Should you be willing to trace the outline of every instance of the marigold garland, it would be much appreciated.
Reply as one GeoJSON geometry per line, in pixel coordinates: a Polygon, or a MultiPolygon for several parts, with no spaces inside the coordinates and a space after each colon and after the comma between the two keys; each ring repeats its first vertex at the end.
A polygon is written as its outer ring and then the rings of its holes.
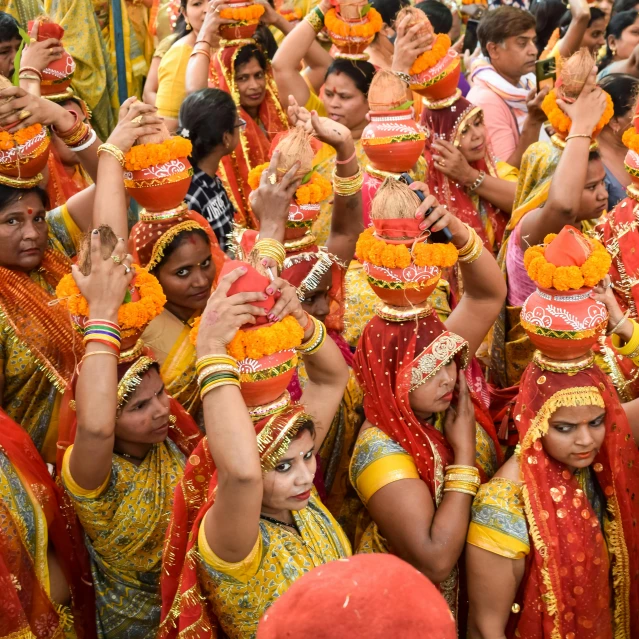
{"type": "MultiPolygon", "coordinates": [[[[313,172],[308,182],[299,186],[295,193],[295,199],[297,204],[301,206],[308,204],[315,204],[327,199],[332,192],[332,183],[317,172],[313,172]]],[[[268,168],[269,163],[265,163],[255,167],[249,172],[247,180],[252,190],[258,189],[261,177],[264,170],[268,168]]]]}
{"type": "MultiPolygon", "coordinates": [[[[145,269],[134,263],[133,268],[136,273],[133,285],[141,299],[121,305],[118,311],[118,323],[120,327],[122,337],[129,337],[139,332],[163,311],[166,299],[162,288],[157,279],[145,269]]],[[[56,289],[56,295],[62,305],[67,308],[72,315],[83,317],[89,317],[89,305],[87,301],[81,294],[71,274],[67,274],[59,282],[56,289]]]]}
{"type": "Polygon", "coordinates": [[[371,6],[365,17],[368,21],[361,24],[351,24],[344,21],[333,8],[326,13],[324,23],[329,33],[333,34],[341,38],[357,37],[360,38],[370,38],[380,31],[383,25],[383,21],[380,13],[371,6]]]}
{"type": "Polygon", "coordinates": [[[418,75],[427,70],[433,67],[442,59],[446,56],[451,46],[451,42],[450,37],[446,34],[437,34],[432,49],[421,54],[414,62],[410,69],[409,73],[413,76],[418,75]]]}
{"type": "MultiPolygon", "coordinates": [[[[301,345],[304,335],[304,331],[297,320],[289,315],[280,321],[265,327],[247,330],[239,329],[235,336],[227,346],[227,353],[239,361],[249,358],[257,360],[263,357],[279,352],[296,348],[301,345]]],[[[194,323],[190,335],[191,344],[196,344],[200,325],[201,317],[197,317],[194,323]]]]}
{"type": "Polygon", "coordinates": [[[582,266],[556,266],[545,259],[545,247],[555,238],[557,234],[549,234],[544,239],[544,244],[530,247],[524,252],[524,265],[530,278],[543,288],[551,288],[559,291],[576,290],[585,287],[595,287],[607,274],[611,265],[611,258],[602,243],[590,238],[586,238],[593,250],[582,266]]]}
{"type": "Polygon", "coordinates": [[[41,124],[37,123],[19,130],[13,133],[6,131],[0,131],[0,150],[5,151],[9,151],[17,146],[21,146],[37,136],[42,132],[43,128],[41,124]]]}
{"type": "Polygon", "coordinates": [[[132,147],[130,151],[125,155],[125,166],[126,170],[131,171],[142,170],[151,166],[168,162],[175,159],[188,157],[192,151],[192,145],[190,141],[180,136],[174,136],[161,143],[155,143],[143,144],[132,147]]]}
{"type": "MultiPolygon", "coordinates": [[[[572,122],[570,118],[561,110],[557,103],[556,89],[553,89],[547,94],[542,103],[542,108],[553,128],[560,136],[565,137],[569,133],[572,122]]],[[[614,107],[611,96],[605,92],[606,100],[606,108],[597,125],[592,133],[592,138],[596,137],[607,124],[614,115],[614,107]]]]}
{"type": "Polygon", "coordinates": [[[220,12],[220,17],[224,19],[228,19],[240,22],[247,22],[258,21],[263,14],[265,10],[263,6],[259,4],[254,4],[246,7],[230,8],[222,9],[220,12]]]}
{"type": "Polygon", "coordinates": [[[302,19],[303,13],[301,9],[293,8],[287,11],[281,10],[277,12],[289,22],[297,21],[302,19]]]}
{"type": "Polygon", "coordinates": [[[374,236],[374,227],[365,230],[359,237],[356,247],[356,255],[359,260],[368,262],[376,266],[390,268],[406,268],[412,264],[419,267],[436,266],[442,268],[451,267],[457,262],[458,252],[452,243],[445,244],[421,242],[412,247],[412,253],[408,246],[401,244],[389,244],[379,239],[374,236]]]}
{"type": "Polygon", "coordinates": [[[630,128],[623,133],[622,140],[623,144],[630,150],[639,153],[639,133],[634,128],[630,128]]]}

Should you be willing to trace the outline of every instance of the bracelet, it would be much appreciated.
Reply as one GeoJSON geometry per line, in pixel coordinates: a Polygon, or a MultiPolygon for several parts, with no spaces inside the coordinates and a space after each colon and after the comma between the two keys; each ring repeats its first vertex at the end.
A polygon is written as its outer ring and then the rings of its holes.
{"type": "Polygon", "coordinates": [[[209,366],[204,368],[198,377],[198,385],[201,385],[204,380],[211,375],[218,373],[227,373],[235,375],[239,377],[239,368],[224,364],[219,365],[209,366]]]}
{"type": "Polygon", "coordinates": [[[22,66],[19,71],[19,75],[26,71],[27,72],[32,72],[37,75],[40,80],[42,81],[42,72],[34,67],[28,66],[22,66]]]}
{"type": "Polygon", "coordinates": [[[303,328],[303,332],[306,333],[306,332],[313,324],[313,317],[309,314],[306,312],[304,312],[307,319],[307,322],[303,328]]]}
{"type": "Polygon", "coordinates": [[[576,138],[586,138],[590,140],[592,139],[592,136],[588,134],[569,134],[565,139],[566,144],[569,140],[576,138]]]}
{"type": "Polygon", "coordinates": [[[470,192],[474,192],[477,188],[479,188],[484,181],[486,177],[486,172],[482,170],[480,170],[477,179],[466,189],[470,192]]]}
{"type": "Polygon", "coordinates": [[[260,239],[255,243],[253,250],[255,250],[260,257],[271,257],[276,263],[280,273],[282,270],[284,261],[286,257],[286,251],[284,245],[280,242],[271,238],[266,238],[260,239]]]}
{"type": "Polygon", "coordinates": [[[452,471],[450,470],[457,471],[464,471],[479,477],[479,473],[478,469],[474,466],[462,465],[456,465],[447,465],[445,468],[445,472],[452,471]]]}
{"type": "Polygon", "coordinates": [[[461,474],[447,474],[445,477],[445,481],[461,481],[479,485],[480,481],[479,476],[477,476],[460,473],[461,474]]]}
{"type": "Polygon", "coordinates": [[[226,385],[232,385],[241,388],[241,385],[237,376],[225,374],[221,374],[219,375],[213,375],[206,378],[200,386],[200,398],[203,400],[206,394],[215,388],[217,388],[226,385]]]}
{"type": "Polygon", "coordinates": [[[332,177],[335,195],[346,197],[359,193],[362,187],[364,179],[364,175],[359,166],[356,175],[348,177],[341,177],[336,174],[336,168],[333,169],[332,177]]]}
{"type": "Polygon", "coordinates": [[[113,351],[104,351],[100,350],[102,351],[92,351],[88,353],[85,353],[81,360],[81,364],[86,358],[96,355],[105,355],[103,354],[115,356],[117,358],[119,357],[118,354],[113,351]]]}
{"type": "Polygon", "coordinates": [[[62,139],[65,139],[76,134],[83,124],[78,115],[75,111],[71,111],[74,121],[72,125],[68,130],[60,131],[54,126],[51,127],[56,134],[62,139]]]}
{"type": "Polygon", "coordinates": [[[38,76],[30,75],[26,75],[20,74],[19,76],[19,80],[23,80],[36,81],[41,82],[41,80],[38,76]]]}
{"type": "Polygon", "coordinates": [[[324,17],[320,10],[315,6],[314,10],[307,14],[304,19],[311,26],[317,35],[324,27],[324,17]]]}
{"type": "Polygon", "coordinates": [[[85,329],[90,327],[99,325],[101,326],[105,325],[115,329],[119,332],[120,328],[118,324],[109,320],[97,319],[91,319],[86,321],[85,325],[85,329]]]}
{"type": "Polygon", "coordinates": [[[466,226],[470,234],[469,239],[465,245],[458,251],[458,262],[469,264],[477,260],[483,251],[483,243],[475,230],[470,226],[467,223],[466,226]]]}
{"type": "Polygon", "coordinates": [[[315,326],[314,332],[309,340],[296,348],[296,351],[304,355],[309,355],[315,353],[324,343],[326,336],[326,330],[323,323],[312,316],[310,316],[315,326]]]}
{"type": "Polygon", "coordinates": [[[626,312],[620,321],[610,330],[605,335],[610,336],[617,333],[617,332],[621,327],[628,319],[630,315],[630,310],[627,310],[626,312]]]}
{"type": "Polygon", "coordinates": [[[476,490],[461,488],[463,487],[453,487],[447,488],[445,487],[443,491],[444,493],[451,492],[458,492],[466,494],[475,497],[477,493],[477,491],[476,490]]]}
{"type": "Polygon", "coordinates": [[[224,364],[233,367],[238,368],[238,363],[236,359],[227,355],[212,355],[208,356],[203,356],[196,361],[196,372],[198,375],[208,366],[224,364]]]}
{"type": "Polygon", "coordinates": [[[396,76],[407,84],[409,85],[413,82],[412,81],[410,74],[405,72],[399,71],[393,71],[394,75],[396,75],[396,76]]]}
{"type": "Polygon", "coordinates": [[[342,160],[342,161],[336,159],[334,164],[341,165],[347,164],[350,162],[356,157],[356,150],[354,150],[352,155],[346,160],[342,160]]]}
{"type": "Polygon", "coordinates": [[[197,39],[195,45],[200,44],[205,44],[209,47],[213,46],[212,45],[211,43],[204,39],[197,39]]]}
{"type": "Polygon", "coordinates": [[[99,146],[97,152],[98,158],[103,151],[113,156],[118,161],[120,165],[124,168],[125,162],[124,154],[119,148],[114,145],[107,142],[99,146]]]}
{"type": "Polygon", "coordinates": [[[94,144],[97,138],[97,135],[94,129],[88,125],[89,131],[89,135],[87,141],[81,141],[81,143],[77,145],[72,145],[74,146],[67,145],[69,148],[76,152],[84,151],[94,144]]]}
{"type": "Polygon", "coordinates": [[[205,56],[210,62],[211,56],[210,52],[200,49],[194,49],[190,55],[189,57],[191,58],[199,54],[201,54],[205,56]]]}
{"type": "Polygon", "coordinates": [[[67,147],[74,148],[77,146],[82,145],[90,136],[92,129],[86,122],[79,122],[78,128],[70,135],[58,135],[67,147]]]}

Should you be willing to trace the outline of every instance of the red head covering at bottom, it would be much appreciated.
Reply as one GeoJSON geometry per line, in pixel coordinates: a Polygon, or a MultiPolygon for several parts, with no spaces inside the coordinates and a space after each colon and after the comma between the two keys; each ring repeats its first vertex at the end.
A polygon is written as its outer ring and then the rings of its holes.
{"type": "Polygon", "coordinates": [[[453,639],[457,637],[455,622],[444,599],[433,584],[417,570],[397,557],[385,554],[356,555],[317,567],[296,581],[287,592],[274,603],[260,621],[256,639],[282,639],[302,637],[309,639],[331,639],[339,628],[339,635],[353,639],[385,639],[398,636],[404,639],[453,639]]]}

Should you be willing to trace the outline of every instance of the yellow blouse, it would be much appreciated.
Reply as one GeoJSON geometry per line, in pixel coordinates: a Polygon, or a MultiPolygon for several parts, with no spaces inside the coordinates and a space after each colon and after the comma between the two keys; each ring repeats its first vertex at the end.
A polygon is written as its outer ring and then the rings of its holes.
{"type": "Polygon", "coordinates": [[[260,530],[255,546],[245,560],[235,563],[229,563],[216,556],[207,542],[203,525],[200,526],[198,541],[200,561],[199,566],[199,575],[205,596],[209,599],[225,633],[232,639],[249,639],[255,636],[259,619],[268,607],[291,586],[294,581],[314,567],[352,555],[350,545],[340,526],[324,506],[313,487],[308,508],[291,512],[301,536],[280,526],[261,519],[259,526],[260,530]]]}
{"type": "Polygon", "coordinates": [[[189,43],[177,42],[166,52],[162,58],[158,71],[158,88],[156,101],[159,116],[177,119],[180,107],[186,96],[185,80],[188,63],[193,48],[189,43]]]}

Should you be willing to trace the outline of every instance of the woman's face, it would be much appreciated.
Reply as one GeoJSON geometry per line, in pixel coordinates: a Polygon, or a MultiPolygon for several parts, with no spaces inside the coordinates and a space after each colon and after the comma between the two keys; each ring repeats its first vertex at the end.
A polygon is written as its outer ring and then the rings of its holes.
{"type": "Polygon", "coordinates": [[[448,409],[453,398],[453,392],[457,378],[457,367],[454,359],[442,367],[429,379],[414,390],[410,392],[409,397],[410,405],[416,415],[421,418],[429,417],[433,414],[446,411],[448,409]]]}
{"type": "Polygon", "coordinates": [[[366,122],[366,116],[369,110],[367,98],[356,86],[353,80],[344,73],[336,72],[331,74],[327,77],[324,87],[324,104],[329,118],[339,122],[351,130],[355,129],[366,122]]]}
{"type": "Polygon", "coordinates": [[[632,127],[633,121],[633,110],[629,109],[626,113],[619,115],[615,115],[607,125],[617,137],[621,140],[625,131],[632,127]]]}
{"type": "Polygon", "coordinates": [[[582,194],[578,218],[580,221],[599,218],[607,208],[608,200],[608,193],[604,182],[605,178],[605,171],[603,163],[600,158],[589,161],[585,185],[582,194]]]}
{"type": "Polygon", "coordinates": [[[187,0],[186,9],[182,11],[192,28],[196,36],[198,34],[204,21],[208,6],[208,2],[204,0],[187,0]]]}
{"type": "Polygon", "coordinates": [[[581,45],[589,50],[591,54],[596,55],[598,52],[605,44],[606,18],[602,17],[593,21],[584,34],[581,45]]]}
{"type": "Polygon", "coordinates": [[[549,420],[549,431],[542,439],[542,443],[547,454],[559,462],[573,468],[585,468],[591,464],[603,443],[605,435],[605,409],[595,406],[582,406],[578,407],[563,407],[556,410],[549,420]]]}
{"type": "Polygon", "coordinates": [[[215,266],[212,260],[210,246],[199,234],[192,232],[187,232],[182,242],[155,273],[161,285],[169,303],[180,308],[193,311],[204,309],[208,300],[215,277],[215,266]]]}
{"type": "Polygon", "coordinates": [[[0,266],[7,268],[28,272],[38,267],[41,263],[47,246],[48,228],[46,221],[46,212],[40,197],[35,193],[29,193],[0,210],[0,266]]]}
{"type": "Polygon", "coordinates": [[[472,119],[468,121],[460,133],[459,149],[464,157],[469,163],[481,160],[485,157],[486,151],[486,131],[484,121],[484,114],[481,112],[475,115],[472,119]]]}
{"type": "Polygon", "coordinates": [[[274,514],[287,510],[300,510],[307,506],[316,470],[316,465],[314,441],[310,431],[304,430],[301,435],[294,439],[286,452],[273,470],[265,474],[263,480],[263,491],[262,510],[267,516],[270,512],[274,514]]]}
{"type": "Polygon", "coordinates": [[[317,287],[305,295],[305,299],[302,303],[302,308],[308,313],[320,321],[324,322],[330,311],[330,300],[329,293],[332,282],[332,271],[328,270],[322,277],[317,287]]]}
{"type": "Polygon", "coordinates": [[[116,439],[124,442],[140,444],[153,444],[163,442],[168,435],[170,411],[169,396],[166,394],[164,384],[156,368],[151,368],[144,376],[133,394],[116,419],[115,432],[116,439]]]}
{"type": "Polygon", "coordinates": [[[266,91],[266,75],[260,64],[256,58],[252,58],[247,62],[239,66],[236,71],[235,79],[240,98],[240,103],[247,111],[258,108],[265,99],[266,91]]]}
{"type": "Polygon", "coordinates": [[[611,49],[614,53],[615,60],[623,60],[628,59],[639,42],[639,16],[633,24],[623,30],[619,38],[616,38],[612,35],[608,37],[608,42],[611,49]]]}

